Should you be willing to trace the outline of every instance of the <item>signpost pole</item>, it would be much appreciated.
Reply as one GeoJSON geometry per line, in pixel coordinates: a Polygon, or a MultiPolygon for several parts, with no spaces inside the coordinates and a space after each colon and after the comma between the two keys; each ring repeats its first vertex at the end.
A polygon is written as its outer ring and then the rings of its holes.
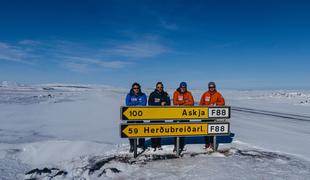
{"type": "Polygon", "coordinates": [[[138,157],[137,156],[137,138],[135,138],[134,141],[134,158],[138,157]]]}
{"type": "Polygon", "coordinates": [[[217,151],[217,140],[216,136],[213,137],[214,141],[213,139],[213,145],[214,151],[217,151]]]}
{"type": "Polygon", "coordinates": [[[180,147],[179,149],[180,145],[180,137],[178,137],[180,136],[176,137],[176,155],[179,156],[180,154],[180,147]]]}

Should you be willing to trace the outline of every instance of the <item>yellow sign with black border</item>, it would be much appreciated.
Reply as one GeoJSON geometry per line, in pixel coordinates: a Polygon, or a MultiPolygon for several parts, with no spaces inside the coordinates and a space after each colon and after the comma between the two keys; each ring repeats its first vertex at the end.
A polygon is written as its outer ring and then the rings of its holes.
{"type": "Polygon", "coordinates": [[[135,124],[133,123],[125,124],[121,124],[121,138],[127,138],[150,137],[166,137],[171,136],[169,137],[182,136],[196,136],[219,135],[226,135],[230,134],[230,126],[229,122],[218,122],[206,123],[201,122],[197,123],[139,123],[135,124]]]}
{"type": "Polygon", "coordinates": [[[126,121],[135,120],[165,120],[188,119],[219,119],[230,118],[230,113],[231,111],[229,106],[214,107],[202,106],[163,106],[165,107],[159,106],[126,106],[121,108],[121,119],[126,121]]]}

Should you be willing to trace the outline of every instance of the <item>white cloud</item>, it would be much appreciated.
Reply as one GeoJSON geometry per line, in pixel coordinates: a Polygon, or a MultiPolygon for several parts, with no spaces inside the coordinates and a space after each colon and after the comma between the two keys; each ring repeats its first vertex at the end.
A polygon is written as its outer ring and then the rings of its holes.
{"type": "Polygon", "coordinates": [[[241,43],[239,42],[227,42],[223,43],[214,45],[215,48],[229,48],[237,45],[241,43]]]}
{"type": "Polygon", "coordinates": [[[0,42],[0,60],[10,61],[18,63],[28,64],[32,64],[36,61],[33,59],[40,60],[47,60],[56,64],[59,64],[70,69],[71,70],[79,72],[85,72],[94,69],[102,68],[111,69],[118,69],[123,68],[127,65],[132,63],[123,61],[115,60],[103,60],[103,57],[98,55],[98,49],[92,49],[82,44],[68,41],[61,41],[59,40],[47,43],[37,41],[29,40],[23,40],[18,42],[14,45],[2,42],[0,42]]]}
{"type": "Polygon", "coordinates": [[[33,40],[29,40],[25,39],[27,40],[22,40],[18,42],[18,44],[23,45],[27,45],[34,46],[42,44],[41,43],[41,42],[33,40]]]}
{"type": "Polygon", "coordinates": [[[169,30],[173,31],[178,30],[178,26],[174,23],[169,22],[162,19],[160,19],[160,26],[168,30],[169,30]]]}
{"type": "Polygon", "coordinates": [[[9,45],[5,43],[1,42],[0,43],[0,48],[4,48],[3,49],[5,48],[9,48],[9,45]]]}
{"type": "Polygon", "coordinates": [[[75,42],[68,41],[54,40],[46,42],[47,41],[38,41],[27,39],[19,41],[15,43],[10,43],[0,42],[0,60],[10,61],[18,63],[31,64],[37,63],[39,61],[52,63],[55,65],[59,65],[73,71],[82,72],[95,70],[114,69],[120,69],[137,62],[134,60],[139,60],[143,58],[152,58],[171,51],[170,50],[158,36],[150,35],[145,35],[130,41],[115,42],[110,46],[104,45],[100,47],[94,47],[75,42]],[[102,49],[105,47],[112,47],[110,48],[102,49]]]}
{"type": "Polygon", "coordinates": [[[76,57],[64,57],[65,59],[65,64],[64,62],[65,67],[66,67],[73,71],[81,72],[85,72],[100,68],[118,69],[123,68],[128,65],[132,63],[128,62],[122,61],[107,61],[99,59],[92,58],[76,57]]]}
{"type": "Polygon", "coordinates": [[[72,71],[77,72],[81,72],[83,73],[89,71],[89,68],[87,64],[83,64],[74,62],[67,62],[63,64],[63,66],[71,70],[72,71]]]}
{"type": "Polygon", "coordinates": [[[20,47],[10,45],[6,43],[0,42],[0,60],[10,61],[15,62],[26,64],[34,64],[28,59],[31,59],[32,55],[27,52],[28,51],[20,47]]]}
{"type": "Polygon", "coordinates": [[[131,42],[114,44],[113,48],[101,50],[104,55],[118,57],[143,58],[149,58],[157,56],[166,53],[170,51],[171,50],[164,45],[164,44],[159,41],[157,37],[151,36],[145,36],[141,39],[137,40],[131,42]]]}
{"type": "Polygon", "coordinates": [[[103,61],[99,64],[103,67],[118,69],[119,68],[123,68],[128,65],[132,63],[121,61],[103,61]]]}

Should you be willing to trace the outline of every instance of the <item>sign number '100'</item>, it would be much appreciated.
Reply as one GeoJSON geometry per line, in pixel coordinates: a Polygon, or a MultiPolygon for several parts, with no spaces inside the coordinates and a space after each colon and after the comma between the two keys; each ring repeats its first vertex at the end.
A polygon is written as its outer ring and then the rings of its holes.
{"type": "Polygon", "coordinates": [[[130,110],[132,111],[129,111],[129,115],[132,117],[143,116],[143,111],[139,110],[138,111],[134,110],[130,110]]]}

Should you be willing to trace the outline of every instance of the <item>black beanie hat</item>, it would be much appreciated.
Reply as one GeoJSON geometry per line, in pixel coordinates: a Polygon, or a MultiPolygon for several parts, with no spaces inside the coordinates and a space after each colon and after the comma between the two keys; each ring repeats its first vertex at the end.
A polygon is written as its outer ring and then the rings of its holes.
{"type": "Polygon", "coordinates": [[[213,86],[216,88],[216,86],[215,82],[209,82],[208,85],[208,87],[213,86]]]}

